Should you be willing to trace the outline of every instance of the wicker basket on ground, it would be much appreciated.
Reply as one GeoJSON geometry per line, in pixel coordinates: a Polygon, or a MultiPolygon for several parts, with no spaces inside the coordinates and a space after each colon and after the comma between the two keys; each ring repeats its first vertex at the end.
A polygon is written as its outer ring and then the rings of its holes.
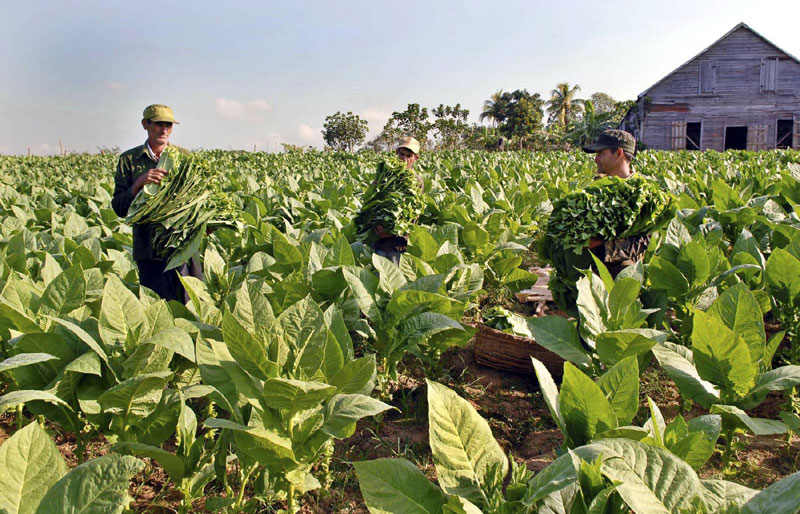
{"type": "Polygon", "coordinates": [[[535,374],[530,358],[534,357],[543,363],[554,378],[560,379],[562,374],[564,359],[538,344],[532,339],[506,333],[481,323],[473,325],[477,330],[474,339],[474,358],[478,364],[500,370],[528,374],[535,374]]]}

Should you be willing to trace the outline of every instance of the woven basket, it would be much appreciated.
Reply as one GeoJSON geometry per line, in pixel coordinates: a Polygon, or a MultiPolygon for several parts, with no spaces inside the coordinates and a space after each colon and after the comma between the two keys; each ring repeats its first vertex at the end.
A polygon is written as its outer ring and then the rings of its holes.
{"type": "Polygon", "coordinates": [[[474,358],[478,364],[500,370],[509,371],[517,373],[534,374],[534,370],[530,358],[534,357],[543,363],[554,378],[560,379],[562,374],[564,359],[536,343],[533,339],[510,334],[491,328],[481,322],[473,325],[477,330],[474,339],[474,358]]]}

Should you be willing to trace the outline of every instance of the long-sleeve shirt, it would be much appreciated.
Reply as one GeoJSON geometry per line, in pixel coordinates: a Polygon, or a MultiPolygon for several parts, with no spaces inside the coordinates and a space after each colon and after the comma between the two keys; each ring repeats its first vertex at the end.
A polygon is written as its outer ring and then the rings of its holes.
{"type": "MultiPolygon", "coordinates": [[[[145,144],[143,144],[127,151],[120,155],[115,176],[115,186],[112,201],[112,208],[119,217],[126,217],[131,204],[136,195],[133,190],[133,185],[140,175],[156,166],[157,162],[149,152],[145,144]]],[[[133,231],[133,258],[137,261],[156,259],[152,246],[152,224],[137,224],[132,227],[133,231]]]]}

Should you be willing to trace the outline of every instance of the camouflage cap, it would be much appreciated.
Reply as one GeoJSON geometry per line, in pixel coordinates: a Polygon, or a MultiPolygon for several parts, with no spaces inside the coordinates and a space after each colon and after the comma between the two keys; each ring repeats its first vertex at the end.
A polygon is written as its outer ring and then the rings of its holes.
{"type": "Polygon", "coordinates": [[[143,120],[148,120],[152,122],[169,122],[177,124],[180,123],[175,118],[171,108],[162,104],[154,104],[146,107],[143,112],[143,120]]]}
{"type": "Polygon", "coordinates": [[[622,130],[614,129],[609,129],[602,132],[594,142],[583,147],[583,150],[588,153],[596,153],[604,149],[611,149],[622,148],[624,152],[634,155],[636,150],[636,141],[632,134],[622,130]]]}
{"type": "Polygon", "coordinates": [[[408,136],[401,138],[397,148],[405,148],[409,150],[418,155],[420,150],[420,144],[415,138],[408,136]]]}

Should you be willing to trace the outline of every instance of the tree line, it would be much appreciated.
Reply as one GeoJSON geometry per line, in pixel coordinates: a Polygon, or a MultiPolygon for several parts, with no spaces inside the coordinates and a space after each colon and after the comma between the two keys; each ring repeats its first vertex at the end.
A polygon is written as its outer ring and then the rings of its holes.
{"type": "Polygon", "coordinates": [[[368,123],[357,114],[338,112],[325,118],[322,135],[327,147],[341,151],[352,151],[360,147],[381,150],[390,149],[401,135],[413,135],[425,149],[531,149],[535,150],[564,149],[580,146],[596,137],[601,131],[618,125],[634,101],[617,101],[604,92],[595,92],[588,98],[579,98],[580,86],[561,82],[550,93],[550,98],[546,100],[538,93],[531,93],[525,89],[510,91],[498,91],[485,101],[479,119],[487,124],[468,123],[469,110],[458,104],[452,106],[442,104],[430,110],[417,103],[409,103],[404,111],[394,111],[379,134],[367,143],[368,123]]]}

